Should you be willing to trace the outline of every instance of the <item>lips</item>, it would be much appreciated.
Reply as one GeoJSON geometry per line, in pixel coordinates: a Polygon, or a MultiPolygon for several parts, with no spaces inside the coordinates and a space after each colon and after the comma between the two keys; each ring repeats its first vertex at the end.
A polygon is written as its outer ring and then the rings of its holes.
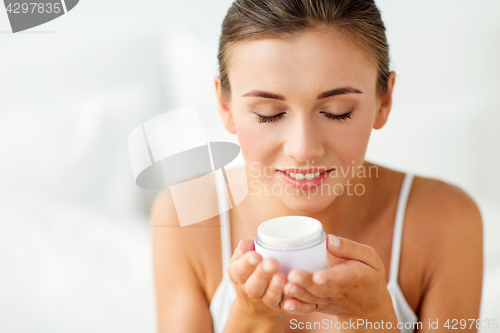
{"type": "Polygon", "coordinates": [[[324,172],[328,170],[326,167],[315,167],[311,168],[290,168],[278,169],[278,171],[282,171],[288,173],[293,173],[308,174],[315,173],[320,172],[318,173],[324,172]]]}
{"type": "Polygon", "coordinates": [[[284,181],[288,184],[295,188],[302,190],[310,190],[320,186],[334,169],[330,169],[325,172],[325,168],[314,168],[304,169],[288,168],[283,170],[277,170],[277,172],[284,181]],[[315,178],[311,179],[307,179],[299,180],[290,176],[285,170],[292,173],[299,173],[303,174],[320,172],[319,176],[315,178]],[[323,171],[317,171],[321,169],[323,171]]]}

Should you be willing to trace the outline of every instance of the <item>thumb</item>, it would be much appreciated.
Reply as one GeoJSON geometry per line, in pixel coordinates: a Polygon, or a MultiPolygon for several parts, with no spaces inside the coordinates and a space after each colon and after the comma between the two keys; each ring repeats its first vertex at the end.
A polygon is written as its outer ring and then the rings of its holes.
{"type": "Polygon", "coordinates": [[[242,256],[247,252],[254,250],[254,244],[253,239],[242,239],[239,243],[234,252],[230,261],[231,262],[238,259],[242,256]]]}
{"type": "Polygon", "coordinates": [[[245,254],[246,252],[254,250],[254,240],[252,239],[242,239],[237,247],[241,250],[242,254],[245,254]]]}
{"type": "Polygon", "coordinates": [[[370,246],[353,241],[346,238],[336,236],[329,233],[327,246],[329,253],[338,258],[344,259],[357,260],[366,264],[376,269],[380,269],[383,264],[380,258],[375,250],[370,246]]]}

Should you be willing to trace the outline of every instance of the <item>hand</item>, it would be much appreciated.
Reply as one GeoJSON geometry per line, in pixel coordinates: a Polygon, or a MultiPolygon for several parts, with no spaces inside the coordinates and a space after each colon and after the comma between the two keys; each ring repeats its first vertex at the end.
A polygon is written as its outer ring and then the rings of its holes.
{"type": "MultiPolygon", "coordinates": [[[[267,317],[283,317],[290,313],[282,308],[284,302],[287,298],[283,298],[283,287],[286,282],[286,278],[284,274],[279,271],[280,264],[274,259],[270,258],[264,259],[254,251],[254,244],[252,239],[244,239],[239,244],[232,257],[228,266],[228,274],[235,286],[237,297],[236,301],[245,309],[245,312],[255,315],[263,315],[267,317]]],[[[316,305],[305,302],[301,302],[301,310],[306,311],[311,311],[316,308],[316,305]]]]}
{"type": "Polygon", "coordinates": [[[284,302],[284,308],[290,312],[304,314],[309,312],[301,312],[302,303],[313,303],[318,306],[314,311],[335,315],[341,318],[382,318],[390,316],[393,309],[392,300],[385,282],[385,269],[382,261],[376,252],[372,247],[346,239],[329,235],[328,250],[335,257],[345,259],[329,268],[312,273],[296,269],[291,271],[288,275],[288,281],[284,288],[284,294],[290,298],[284,302]]]}

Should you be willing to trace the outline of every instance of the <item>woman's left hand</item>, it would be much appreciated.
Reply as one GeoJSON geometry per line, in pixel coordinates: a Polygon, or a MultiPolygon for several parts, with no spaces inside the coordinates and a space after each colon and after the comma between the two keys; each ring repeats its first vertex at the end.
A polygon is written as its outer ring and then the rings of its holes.
{"type": "Polygon", "coordinates": [[[329,235],[328,240],[328,251],[334,256],[345,260],[339,262],[327,269],[317,271],[313,273],[297,269],[292,270],[288,275],[284,290],[285,298],[282,307],[291,313],[306,314],[296,310],[302,309],[301,303],[314,303],[318,306],[315,311],[335,315],[341,318],[371,318],[375,319],[390,318],[394,311],[391,297],[388,291],[385,280],[385,269],[382,261],[376,252],[372,247],[352,241],[348,239],[329,235]]]}

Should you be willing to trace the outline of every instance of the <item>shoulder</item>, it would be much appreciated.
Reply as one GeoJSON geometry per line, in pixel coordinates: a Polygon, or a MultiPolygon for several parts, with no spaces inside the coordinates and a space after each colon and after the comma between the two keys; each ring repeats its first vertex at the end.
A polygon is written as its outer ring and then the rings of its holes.
{"type": "Polygon", "coordinates": [[[411,213],[422,235],[427,238],[426,242],[432,249],[432,256],[440,265],[445,261],[455,262],[465,259],[459,255],[465,253],[472,259],[479,261],[482,257],[482,243],[483,229],[481,213],[477,204],[468,193],[458,186],[436,179],[420,177],[415,177],[412,192],[408,200],[412,200],[411,213]]]}
{"type": "Polygon", "coordinates": [[[481,214],[477,204],[468,193],[458,186],[436,179],[416,176],[410,193],[407,210],[409,226],[408,230],[411,236],[414,264],[420,261],[423,268],[422,288],[423,292],[420,313],[422,317],[433,317],[438,313],[452,317],[458,315],[473,317],[478,311],[482,285],[483,259],[483,230],[481,214]],[[468,301],[468,305],[460,306],[464,301],[468,301]],[[460,289],[460,293],[455,292],[460,289]]]}
{"type": "Polygon", "coordinates": [[[212,324],[208,305],[212,294],[214,275],[223,276],[220,269],[212,274],[214,267],[220,267],[220,247],[218,248],[215,240],[220,233],[218,220],[212,218],[195,224],[181,227],[179,221],[171,189],[163,189],[155,198],[150,213],[150,221],[152,240],[154,276],[158,318],[157,322],[159,331],[207,331],[212,324]],[[179,321],[178,317],[196,317],[197,321],[179,321]]]}
{"type": "MultiPolygon", "coordinates": [[[[208,229],[212,227],[219,230],[217,196],[214,177],[199,177],[200,180],[184,187],[172,187],[161,190],[156,196],[153,202],[150,212],[150,219],[152,230],[168,230],[180,237],[190,237],[203,236],[203,232],[199,232],[200,229],[208,229]],[[184,217],[184,221],[189,221],[193,216],[195,223],[181,224],[180,216],[184,217]],[[202,220],[198,217],[207,217],[202,220]]],[[[194,245],[192,241],[181,243],[188,245],[187,248],[193,248],[194,245]]]]}
{"type": "MultiPolygon", "coordinates": [[[[459,186],[441,180],[415,175],[411,186],[405,213],[402,252],[403,261],[399,279],[401,286],[419,317],[419,321],[425,321],[429,318],[442,318],[444,323],[449,318],[477,318],[481,295],[483,267],[483,228],[481,214],[477,204],[470,194],[459,186]]],[[[381,180],[380,185],[385,194],[397,202],[404,176],[403,172],[380,167],[381,180]]]]}
{"type": "MultiPolygon", "coordinates": [[[[469,246],[477,251],[482,245],[482,238],[483,228],[481,214],[478,206],[474,199],[465,190],[458,186],[438,179],[414,175],[410,190],[405,215],[404,234],[408,236],[407,240],[411,243],[406,245],[412,253],[417,252],[421,254],[417,260],[423,260],[425,254],[425,266],[430,270],[431,262],[437,263],[443,260],[459,260],[456,254],[460,252],[458,249],[469,246]]],[[[379,166],[381,182],[378,183],[380,194],[397,202],[405,173],[379,166]]]]}
{"type": "MultiPolygon", "coordinates": [[[[416,253],[412,257],[412,261],[418,262],[425,270],[425,280],[429,281],[430,277],[440,264],[445,261],[454,262],[461,260],[460,255],[464,250],[468,251],[467,255],[474,256],[474,260],[480,260],[482,256],[482,243],[483,227],[481,213],[477,204],[470,194],[457,185],[434,178],[415,175],[411,185],[405,213],[404,232],[403,232],[405,247],[411,253],[416,253]]],[[[405,173],[395,170],[378,166],[381,181],[378,183],[379,191],[383,196],[397,202],[405,173]]]]}
{"type": "Polygon", "coordinates": [[[477,204],[468,193],[458,186],[437,179],[415,176],[409,200],[413,201],[414,212],[422,223],[427,224],[437,233],[446,231],[448,233],[454,230],[465,235],[469,231],[480,231],[482,227],[481,213],[477,204]]]}
{"type": "Polygon", "coordinates": [[[157,194],[151,209],[150,217],[153,251],[153,261],[155,288],[158,319],[157,323],[159,331],[207,331],[212,322],[209,311],[206,292],[204,286],[204,265],[200,263],[198,254],[207,252],[202,250],[205,244],[204,239],[209,239],[209,231],[207,237],[201,236],[203,228],[181,227],[178,218],[170,189],[166,189],[157,194]],[[181,321],[177,318],[195,316],[197,321],[181,321]]]}
{"type": "MultiPolygon", "coordinates": [[[[425,177],[414,175],[409,194],[407,208],[405,216],[414,220],[418,221],[418,225],[422,227],[429,226],[436,233],[443,229],[457,229],[464,228],[481,229],[482,223],[480,211],[476,202],[465,190],[458,186],[435,178],[425,177]]],[[[382,181],[377,184],[379,188],[380,193],[397,199],[399,195],[405,173],[370,163],[368,165],[376,167],[380,176],[376,174],[382,181]]]]}
{"type": "MultiPolygon", "coordinates": [[[[219,266],[220,256],[220,247],[219,243],[220,235],[220,226],[218,216],[212,217],[194,224],[185,226],[181,226],[179,220],[171,189],[164,189],[157,194],[153,203],[150,213],[150,224],[153,242],[153,251],[155,262],[168,270],[166,262],[175,263],[183,266],[194,274],[199,285],[203,287],[205,285],[207,276],[207,269],[213,266],[219,266]]],[[[175,275],[180,279],[185,278],[178,274],[170,274],[175,275]]],[[[198,209],[193,203],[193,209],[198,209]]]]}

